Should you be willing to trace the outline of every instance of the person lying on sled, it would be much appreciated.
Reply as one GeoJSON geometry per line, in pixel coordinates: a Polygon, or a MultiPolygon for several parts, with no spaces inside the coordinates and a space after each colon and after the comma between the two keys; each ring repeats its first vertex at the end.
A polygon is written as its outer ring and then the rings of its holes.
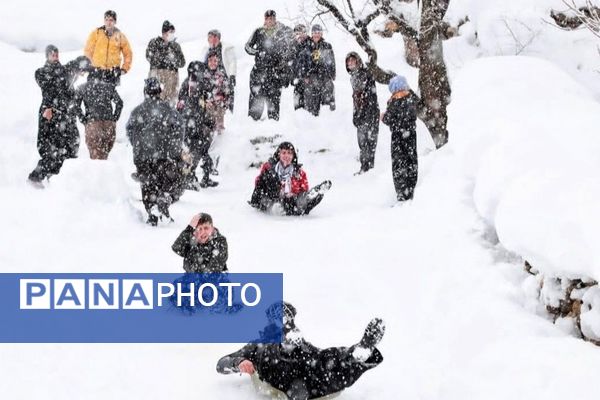
{"type": "Polygon", "coordinates": [[[251,375],[255,383],[270,386],[274,394],[282,392],[291,400],[301,400],[314,399],[336,393],[353,385],[364,372],[377,366],[384,358],[376,347],[384,335],[385,327],[383,320],[378,318],[372,319],[367,326],[363,336],[359,342],[349,347],[334,347],[323,349],[317,348],[303,338],[302,334],[296,326],[294,320],[297,311],[291,304],[284,302],[274,304],[267,309],[267,315],[271,324],[283,321],[283,339],[281,343],[249,343],[241,349],[223,357],[218,362],[216,368],[220,374],[246,373],[251,375]]]}

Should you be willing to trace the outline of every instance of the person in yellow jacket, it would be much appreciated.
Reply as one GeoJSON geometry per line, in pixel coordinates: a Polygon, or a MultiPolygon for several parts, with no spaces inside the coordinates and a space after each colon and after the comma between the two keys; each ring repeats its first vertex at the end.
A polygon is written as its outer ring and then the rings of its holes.
{"type": "Polygon", "coordinates": [[[116,26],[117,16],[115,11],[109,10],[104,13],[104,25],[93,30],[88,37],[84,51],[84,55],[92,61],[92,65],[100,72],[104,80],[118,85],[120,75],[127,73],[131,67],[132,57],[132,51],[129,43],[126,37],[116,26]]]}

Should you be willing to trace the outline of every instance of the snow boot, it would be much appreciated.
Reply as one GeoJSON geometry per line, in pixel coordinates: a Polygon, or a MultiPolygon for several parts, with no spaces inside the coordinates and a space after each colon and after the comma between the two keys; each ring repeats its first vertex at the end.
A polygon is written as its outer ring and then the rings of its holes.
{"type": "Polygon", "coordinates": [[[219,183],[215,181],[211,180],[209,176],[204,176],[204,177],[199,183],[199,185],[201,188],[216,187],[219,183]]]}
{"type": "Polygon", "coordinates": [[[33,187],[37,189],[43,189],[44,187],[43,182],[42,184],[42,179],[37,178],[39,177],[33,176],[33,177],[30,175],[27,180],[28,183],[33,187]]]}
{"type": "Polygon", "coordinates": [[[359,343],[355,348],[352,354],[358,360],[363,362],[369,359],[373,351],[383,337],[385,330],[385,322],[380,318],[374,318],[369,322],[359,343]]]}
{"type": "Polygon", "coordinates": [[[330,189],[333,183],[329,180],[325,180],[327,181],[324,181],[320,184],[316,186],[311,189],[310,190],[307,195],[307,198],[311,200],[316,198],[316,197],[320,195],[324,195],[330,189]]]}
{"type": "Polygon", "coordinates": [[[195,175],[191,175],[193,176],[188,176],[188,178],[184,184],[184,189],[187,190],[195,191],[199,191],[201,187],[200,183],[195,175]]]}
{"type": "Polygon", "coordinates": [[[146,222],[148,225],[154,226],[154,227],[158,225],[158,216],[151,214],[149,214],[148,219],[146,222]]]}

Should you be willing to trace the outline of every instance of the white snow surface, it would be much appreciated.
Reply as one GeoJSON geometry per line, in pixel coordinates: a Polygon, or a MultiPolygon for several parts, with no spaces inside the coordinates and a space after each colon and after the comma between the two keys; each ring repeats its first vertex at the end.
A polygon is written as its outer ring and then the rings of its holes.
{"type": "Polygon", "coordinates": [[[466,66],[454,80],[454,99],[460,99],[451,105],[449,130],[456,132],[453,144],[461,153],[465,173],[474,179],[474,200],[478,211],[488,223],[496,227],[500,242],[508,249],[524,257],[537,269],[548,275],[600,280],[600,248],[595,244],[600,232],[600,183],[597,178],[597,172],[600,168],[600,138],[596,132],[600,123],[600,107],[587,90],[554,65],[542,60],[523,56],[482,58],[466,66]]]}
{"type": "MultiPolygon", "coordinates": [[[[599,140],[593,129],[598,126],[598,84],[580,85],[591,76],[595,39],[584,32],[562,32],[544,23],[532,45],[517,57],[474,58],[515,54],[496,50],[503,36],[494,34],[487,20],[543,18],[533,12],[559,6],[557,1],[487,1],[453,1],[448,18],[471,16],[462,36],[445,42],[453,91],[449,123],[451,143],[437,152],[423,126],[419,123],[419,180],[414,201],[395,206],[390,163],[390,130],[381,125],[375,170],[356,178],[352,173],[358,170],[356,132],[351,123],[351,88],[343,64],[344,55],[358,46],[327,20],[325,37],[333,43],[338,68],[336,112],[325,110],[317,120],[303,112],[293,112],[291,88],[283,91],[281,121],[252,122],[246,115],[251,60],[242,47],[267,8],[274,8],[285,23],[299,21],[301,3],[294,1],[136,3],[58,0],[45,7],[31,0],[3,5],[0,43],[2,56],[0,105],[5,115],[0,121],[0,194],[4,211],[0,232],[0,264],[2,272],[178,272],[183,261],[170,251],[172,242],[196,212],[209,212],[230,244],[229,268],[233,272],[284,272],[285,297],[298,308],[297,322],[307,340],[321,347],[356,344],[370,318],[384,317],[388,329],[379,347],[386,360],[339,397],[343,399],[596,399],[600,390],[600,349],[579,339],[532,311],[522,260],[507,253],[505,248],[531,261],[539,270],[600,279],[599,253],[592,240],[598,236],[600,188],[597,181],[599,140]],[[238,68],[235,115],[226,115],[226,133],[216,141],[212,154],[220,156],[220,186],[197,193],[187,192],[171,210],[176,223],[155,229],[142,221],[139,187],[129,177],[134,165],[124,129],[130,110],[142,100],[142,81],[149,67],[143,56],[147,42],[158,33],[165,17],[174,24],[188,62],[195,59],[209,29],[219,27],[225,40],[237,46],[238,68]],[[134,65],[118,90],[126,103],[117,128],[117,142],[107,162],[90,161],[83,142],[78,160],[69,160],[44,190],[36,190],[24,182],[37,160],[35,142],[40,94],[32,72],[43,64],[43,49],[48,42],[59,46],[63,63],[79,55],[90,29],[102,24],[102,13],[109,7],[118,11],[118,25],[133,43],[134,65]],[[250,145],[249,138],[276,134],[295,143],[312,185],[331,178],[334,186],[308,218],[273,217],[257,213],[247,205],[256,171],[247,165],[267,158],[273,148],[250,145]],[[495,230],[502,246],[494,244],[495,230]]],[[[214,371],[217,358],[240,347],[235,344],[41,344],[37,345],[0,345],[0,373],[3,398],[157,399],[161,398],[260,399],[247,376],[220,376],[214,371]]],[[[383,65],[405,75],[415,88],[417,73],[403,62],[401,40],[374,38],[383,65]]],[[[600,334],[598,313],[583,313],[587,328],[600,334]]],[[[588,302],[600,307],[598,290],[587,292],[588,302]]],[[[382,85],[378,89],[382,110],[389,93],[382,85]]]]}

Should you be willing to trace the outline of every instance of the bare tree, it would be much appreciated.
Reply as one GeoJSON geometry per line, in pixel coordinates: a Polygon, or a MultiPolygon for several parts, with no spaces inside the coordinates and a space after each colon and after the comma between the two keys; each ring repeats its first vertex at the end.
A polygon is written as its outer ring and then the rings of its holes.
{"type": "MultiPolygon", "coordinates": [[[[346,10],[346,15],[330,0],[316,0],[322,7],[334,16],[341,26],[354,37],[359,46],[366,52],[369,58],[368,66],[374,74],[376,80],[381,83],[387,83],[394,74],[379,67],[377,61],[377,52],[370,40],[368,25],[379,16],[383,14],[387,19],[386,28],[388,37],[399,31],[404,39],[408,63],[419,68],[418,84],[421,97],[419,104],[419,117],[427,127],[437,148],[441,147],[448,142],[447,119],[447,105],[449,104],[451,91],[448,79],[446,66],[444,61],[442,40],[448,37],[448,31],[449,25],[443,21],[450,0],[420,0],[421,10],[421,17],[419,29],[412,28],[402,14],[398,13],[393,7],[394,3],[401,0],[367,0],[372,7],[372,11],[363,16],[357,16],[351,0],[345,0],[342,4],[346,10]]],[[[415,0],[403,0],[410,3],[415,0]]]]}
{"type": "Polygon", "coordinates": [[[563,0],[568,9],[567,12],[557,12],[552,10],[550,15],[558,26],[567,30],[572,30],[584,27],[598,37],[600,37],[600,8],[590,0],[585,0],[585,6],[578,7],[573,0],[563,0]]]}

